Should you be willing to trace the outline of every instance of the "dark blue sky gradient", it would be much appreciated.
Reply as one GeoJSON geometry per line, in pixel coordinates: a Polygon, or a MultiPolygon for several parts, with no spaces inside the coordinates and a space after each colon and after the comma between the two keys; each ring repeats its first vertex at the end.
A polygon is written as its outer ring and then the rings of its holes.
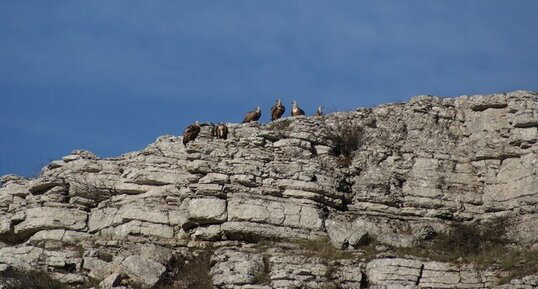
{"type": "Polygon", "coordinates": [[[142,148],[164,134],[180,135],[185,126],[195,120],[239,122],[247,111],[261,104],[263,111],[262,122],[269,120],[268,110],[278,96],[288,108],[294,99],[310,114],[321,104],[329,110],[350,110],[358,107],[405,100],[417,94],[452,96],[520,90],[538,90],[538,1],[505,0],[395,1],[152,1],[116,0],[112,1],[1,1],[0,9],[0,175],[10,173],[32,176],[45,164],[79,148],[89,149],[101,157],[113,156],[142,148]]]}

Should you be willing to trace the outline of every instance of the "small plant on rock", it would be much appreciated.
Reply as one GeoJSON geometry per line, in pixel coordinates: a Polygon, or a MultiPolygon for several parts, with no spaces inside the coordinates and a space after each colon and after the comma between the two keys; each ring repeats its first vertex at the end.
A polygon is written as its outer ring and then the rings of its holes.
{"type": "Polygon", "coordinates": [[[215,289],[210,274],[211,267],[210,258],[213,253],[210,249],[206,251],[199,251],[197,255],[193,255],[193,258],[185,259],[178,262],[176,270],[177,272],[176,276],[171,280],[166,280],[156,287],[156,289],[215,289]]]}
{"type": "Polygon", "coordinates": [[[326,127],[326,134],[328,139],[332,141],[334,155],[342,157],[339,161],[341,166],[347,166],[351,165],[353,154],[356,150],[360,148],[363,142],[364,128],[357,123],[353,122],[341,122],[334,125],[326,127]]]}
{"type": "Polygon", "coordinates": [[[349,258],[351,256],[345,252],[334,247],[330,241],[329,237],[323,236],[325,237],[320,237],[314,240],[301,240],[297,242],[299,246],[303,251],[305,255],[313,257],[317,257],[330,260],[349,258]]]}
{"type": "Polygon", "coordinates": [[[270,272],[271,274],[271,265],[269,259],[270,255],[263,255],[263,265],[258,268],[257,272],[255,272],[254,277],[254,283],[256,284],[263,285],[267,285],[271,283],[270,272]]]}

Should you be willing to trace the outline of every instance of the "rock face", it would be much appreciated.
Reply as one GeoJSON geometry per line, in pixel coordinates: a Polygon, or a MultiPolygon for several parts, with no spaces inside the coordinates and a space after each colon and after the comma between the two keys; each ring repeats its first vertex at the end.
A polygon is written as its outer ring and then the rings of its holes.
{"type": "Polygon", "coordinates": [[[213,139],[211,126],[204,126],[198,138],[184,148],[180,137],[162,136],[144,150],[102,160],[88,151],[77,151],[44,167],[39,176],[31,180],[14,176],[3,176],[0,191],[0,268],[37,269],[49,271],[55,279],[78,287],[95,279],[103,289],[117,286],[157,288],[168,282],[193,282],[201,278],[191,261],[202,250],[211,254],[206,277],[218,288],[538,288],[537,272],[503,285],[496,285],[505,274],[493,268],[481,268],[472,264],[432,261],[427,258],[395,254],[396,249],[415,247],[421,242],[448,231],[453,224],[485,224],[500,217],[506,220],[506,235],[512,247],[538,249],[538,199],[538,93],[517,90],[511,93],[450,98],[416,96],[408,102],[315,117],[284,118],[267,124],[229,124],[228,140],[213,139]],[[360,137],[333,138],[334,133],[350,133],[337,128],[351,124],[361,127],[360,137]],[[326,254],[321,241],[325,237],[338,253],[338,258],[326,254]],[[363,246],[375,239],[377,245],[375,255],[367,255],[363,246]],[[349,139],[355,140],[354,149],[349,155],[339,155],[349,139]],[[313,247],[301,246],[306,242],[313,247]]]}

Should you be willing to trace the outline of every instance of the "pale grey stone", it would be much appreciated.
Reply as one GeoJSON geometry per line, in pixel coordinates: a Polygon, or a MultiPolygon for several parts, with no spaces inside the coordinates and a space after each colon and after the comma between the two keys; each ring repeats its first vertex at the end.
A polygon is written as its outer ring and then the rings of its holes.
{"type": "Polygon", "coordinates": [[[150,259],[166,266],[167,265],[169,264],[173,257],[173,254],[171,250],[162,246],[160,246],[153,244],[144,244],[139,246],[139,255],[144,258],[150,259]]]}
{"type": "Polygon", "coordinates": [[[218,286],[227,285],[225,286],[234,285],[240,285],[254,283],[257,274],[263,274],[263,268],[264,264],[262,255],[244,252],[225,250],[218,250],[212,257],[211,261],[215,264],[211,269],[211,274],[213,283],[218,286]]]}
{"type": "Polygon", "coordinates": [[[204,227],[197,227],[192,234],[192,236],[195,240],[199,240],[214,241],[222,239],[222,235],[223,233],[222,229],[220,225],[210,225],[212,226],[204,227]]]}
{"type": "Polygon", "coordinates": [[[128,276],[147,286],[153,286],[159,281],[166,270],[166,267],[156,262],[138,255],[133,255],[126,258],[122,263],[123,268],[128,276]]]}
{"type": "Polygon", "coordinates": [[[224,174],[216,173],[209,173],[199,180],[199,183],[204,184],[225,184],[229,182],[229,176],[224,174]]]}
{"type": "Polygon", "coordinates": [[[106,289],[110,289],[119,285],[123,277],[120,273],[114,273],[103,279],[99,284],[99,288],[106,289]]]}
{"type": "Polygon", "coordinates": [[[88,217],[86,212],[75,209],[48,207],[40,207],[36,208],[31,208],[26,210],[26,217],[24,221],[14,226],[14,233],[24,235],[31,234],[39,230],[56,229],[66,229],[78,231],[85,229],[88,217]]]}
{"type": "Polygon", "coordinates": [[[189,201],[188,210],[189,219],[195,222],[204,224],[215,223],[219,223],[225,221],[227,218],[227,205],[225,200],[214,198],[201,198],[197,199],[192,199],[189,201]]]}
{"type": "Polygon", "coordinates": [[[375,285],[403,285],[401,286],[415,285],[419,278],[422,266],[422,262],[414,260],[395,258],[393,259],[375,259],[367,264],[366,271],[370,284],[375,285]]]}

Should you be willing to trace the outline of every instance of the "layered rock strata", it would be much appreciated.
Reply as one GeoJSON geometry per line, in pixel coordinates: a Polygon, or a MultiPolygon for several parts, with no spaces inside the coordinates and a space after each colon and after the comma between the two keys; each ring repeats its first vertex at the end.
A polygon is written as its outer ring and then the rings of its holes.
{"type": "Polygon", "coordinates": [[[188,262],[203,250],[211,255],[207,275],[215,288],[537,288],[538,276],[532,275],[497,286],[504,273],[491,268],[479,268],[472,264],[437,262],[423,258],[393,254],[393,248],[412,248],[432,234],[447,232],[454,223],[485,224],[500,217],[507,221],[505,237],[517,248],[538,249],[538,113],[538,93],[517,90],[511,93],[450,98],[418,96],[407,102],[314,117],[285,118],[266,124],[229,124],[228,140],[216,140],[211,126],[204,126],[197,140],[184,147],[179,136],[162,136],[144,150],[102,160],[90,152],[80,150],[47,165],[36,178],[28,179],[10,175],[2,177],[0,192],[0,271],[39,269],[47,271],[56,279],[74,286],[98,282],[103,289],[118,286],[162,286],[181,275],[188,262]],[[334,137],[346,124],[359,127],[360,136],[345,136],[357,141],[357,148],[347,156],[338,155],[343,141],[334,137]],[[300,242],[321,242],[325,237],[342,255],[337,258],[314,254],[300,242]],[[376,252],[369,257],[362,245],[373,238],[378,242],[376,252]]]}

